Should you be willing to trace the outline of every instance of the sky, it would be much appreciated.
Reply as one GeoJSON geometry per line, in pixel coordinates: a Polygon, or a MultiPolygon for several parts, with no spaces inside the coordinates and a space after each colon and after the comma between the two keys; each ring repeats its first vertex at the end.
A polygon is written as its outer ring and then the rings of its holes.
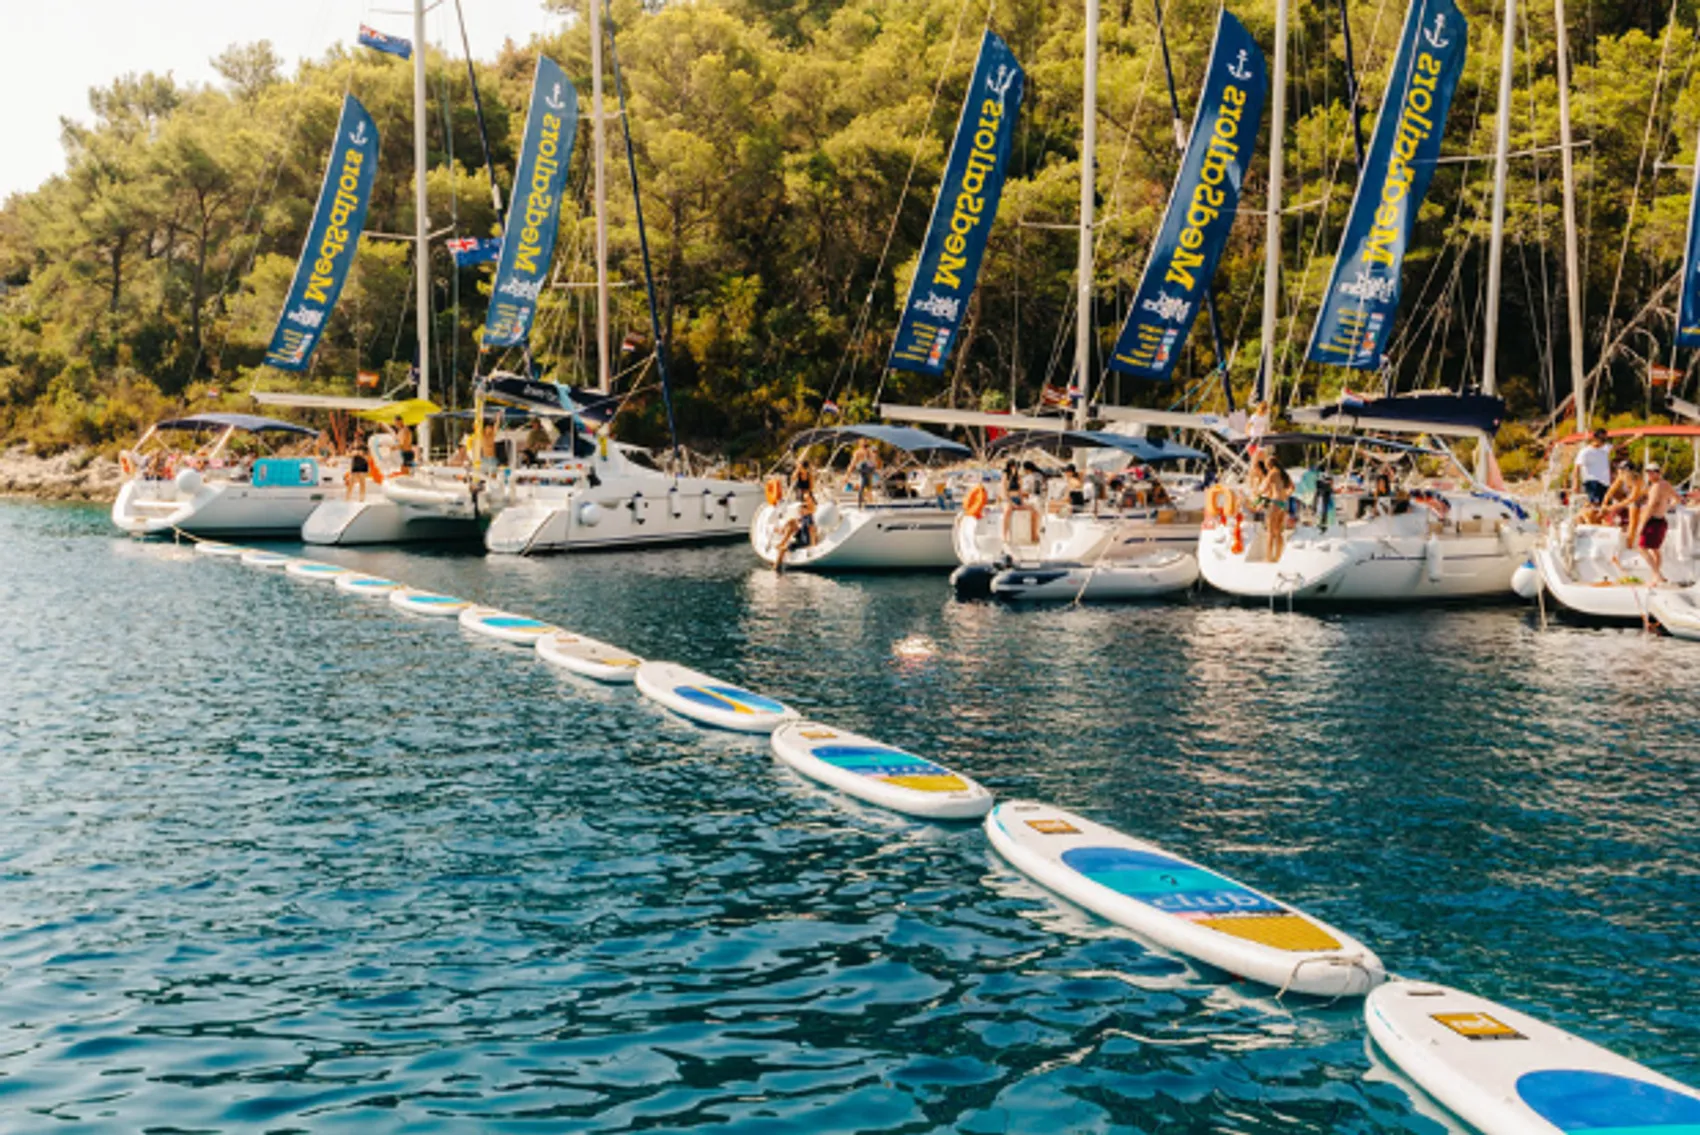
{"type": "MultiPolygon", "coordinates": [[[[88,89],[105,85],[128,72],[172,72],[181,83],[204,83],[217,79],[209,60],[233,44],[269,39],[291,70],[299,59],[316,57],[338,40],[352,42],[362,22],[390,34],[412,37],[408,0],[20,0],[0,0],[0,108],[0,200],[18,191],[31,189],[64,168],[59,118],[88,119],[88,89]]],[[[506,37],[522,43],[559,19],[544,12],[540,0],[461,0],[474,56],[492,58],[506,37]]],[[[455,56],[460,54],[452,0],[426,17],[429,40],[452,43],[455,56]]]]}

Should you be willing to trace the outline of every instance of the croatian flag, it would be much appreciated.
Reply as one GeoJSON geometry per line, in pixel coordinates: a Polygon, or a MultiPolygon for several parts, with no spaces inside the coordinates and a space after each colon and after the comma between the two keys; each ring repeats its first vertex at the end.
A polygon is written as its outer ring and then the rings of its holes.
{"type": "Polygon", "coordinates": [[[824,401],[821,407],[822,414],[831,414],[836,415],[840,414],[840,410],[835,401],[829,399],[824,401]]]}
{"type": "Polygon", "coordinates": [[[467,238],[450,240],[444,243],[453,256],[457,266],[463,267],[483,263],[495,262],[499,258],[501,249],[501,237],[493,238],[467,238]]]}
{"type": "Polygon", "coordinates": [[[404,59],[410,58],[412,53],[412,44],[408,39],[388,35],[365,25],[360,25],[358,43],[378,51],[398,56],[404,59]]]}

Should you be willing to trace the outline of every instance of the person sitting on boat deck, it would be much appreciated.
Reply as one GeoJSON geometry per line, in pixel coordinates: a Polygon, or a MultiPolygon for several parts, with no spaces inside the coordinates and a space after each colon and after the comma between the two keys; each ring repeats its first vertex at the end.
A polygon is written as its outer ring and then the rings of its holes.
{"type": "Polygon", "coordinates": [[[1005,543],[1009,543],[1013,516],[1018,512],[1024,513],[1028,519],[1028,542],[1037,542],[1041,523],[1040,503],[1045,493],[1045,479],[1033,461],[1022,462],[1017,490],[1004,512],[1002,536],[1005,543]]]}
{"type": "Polygon", "coordinates": [[[782,571],[785,559],[789,551],[813,546],[816,537],[815,518],[816,503],[812,489],[806,489],[799,497],[795,515],[787,521],[778,538],[774,566],[775,573],[782,571]]]}
{"type": "Polygon", "coordinates": [[[413,433],[400,415],[394,417],[393,428],[400,456],[402,473],[406,474],[412,471],[416,458],[413,433]]]}
{"type": "Polygon", "coordinates": [[[1293,484],[1285,469],[1270,454],[1263,464],[1262,480],[1256,486],[1258,507],[1265,513],[1266,560],[1271,563],[1279,562],[1284,552],[1286,528],[1289,512],[1289,502],[1293,495],[1293,484]]]}
{"type": "Polygon", "coordinates": [[[1584,492],[1590,505],[1597,506],[1602,504],[1612,480],[1611,452],[1605,428],[1596,428],[1593,432],[1589,444],[1580,451],[1573,467],[1572,490],[1584,492]]]}
{"type": "Polygon", "coordinates": [[[370,473],[370,459],[364,444],[365,440],[364,431],[356,430],[352,439],[353,446],[349,473],[345,479],[345,500],[354,499],[357,491],[358,500],[363,502],[366,498],[366,488],[370,473]]]}
{"type": "Polygon", "coordinates": [[[1673,487],[1663,478],[1660,466],[1655,463],[1648,463],[1645,468],[1645,492],[1641,509],[1639,534],[1636,543],[1648,565],[1653,586],[1663,586],[1667,582],[1662,573],[1662,549],[1668,530],[1668,516],[1670,509],[1678,503],[1678,496],[1673,487]]]}
{"type": "Polygon", "coordinates": [[[1085,511],[1086,505],[1085,482],[1072,462],[1064,467],[1064,482],[1069,510],[1076,512],[1085,511]]]}
{"type": "Polygon", "coordinates": [[[1174,502],[1165,484],[1153,472],[1146,483],[1146,490],[1145,499],[1150,507],[1158,508],[1171,507],[1174,502]]]}
{"type": "Polygon", "coordinates": [[[1617,474],[1601,502],[1606,524],[1614,524],[1633,532],[1639,499],[1642,493],[1641,479],[1628,460],[1622,460],[1617,463],[1617,474]]]}
{"type": "Polygon", "coordinates": [[[876,478],[881,470],[880,459],[875,449],[868,439],[860,438],[851,456],[850,462],[852,471],[856,478],[857,494],[857,504],[859,508],[866,506],[868,495],[872,492],[876,478]]]}

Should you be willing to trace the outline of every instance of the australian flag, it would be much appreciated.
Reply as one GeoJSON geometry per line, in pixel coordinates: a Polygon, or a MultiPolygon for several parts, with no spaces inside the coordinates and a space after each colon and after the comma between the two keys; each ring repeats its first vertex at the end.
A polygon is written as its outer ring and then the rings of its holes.
{"type": "Polygon", "coordinates": [[[461,267],[497,261],[500,255],[502,242],[500,237],[483,239],[475,238],[452,239],[446,242],[446,246],[453,256],[457,266],[461,267]]]}
{"type": "Polygon", "coordinates": [[[410,40],[385,34],[365,25],[360,25],[358,43],[378,51],[398,56],[404,59],[410,58],[412,53],[412,45],[410,40]]]}

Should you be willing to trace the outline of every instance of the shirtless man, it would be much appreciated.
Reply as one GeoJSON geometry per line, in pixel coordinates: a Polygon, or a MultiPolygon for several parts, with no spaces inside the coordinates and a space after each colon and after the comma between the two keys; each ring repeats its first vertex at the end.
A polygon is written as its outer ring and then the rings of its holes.
{"type": "Polygon", "coordinates": [[[1640,530],[1638,546],[1650,569],[1652,586],[1663,586],[1666,582],[1662,574],[1662,548],[1668,529],[1668,514],[1670,509],[1678,503],[1678,496],[1670,484],[1663,479],[1661,469],[1657,464],[1650,463],[1645,466],[1645,489],[1640,511],[1640,530]]]}
{"type": "Polygon", "coordinates": [[[867,439],[860,439],[852,454],[850,461],[851,469],[856,478],[858,508],[866,507],[867,497],[873,490],[875,479],[880,470],[880,461],[876,451],[867,439]]]}

